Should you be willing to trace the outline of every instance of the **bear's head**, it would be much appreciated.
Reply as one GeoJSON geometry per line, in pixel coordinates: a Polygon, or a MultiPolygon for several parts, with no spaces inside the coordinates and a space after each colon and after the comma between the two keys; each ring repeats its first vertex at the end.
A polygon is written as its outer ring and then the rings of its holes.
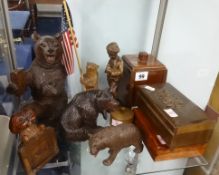
{"type": "Polygon", "coordinates": [[[89,146],[90,154],[95,155],[93,156],[97,156],[98,152],[101,150],[105,149],[106,147],[105,140],[103,135],[101,135],[101,132],[98,132],[94,134],[88,134],[89,136],[89,146]]]}
{"type": "Polygon", "coordinates": [[[86,66],[86,73],[97,73],[98,71],[99,66],[98,65],[94,63],[88,62],[86,66]]]}
{"type": "Polygon", "coordinates": [[[32,36],[32,37],[35,42],[35,52],[37,61],[41,63],[43,65],[48,66],[56,64],[61,64],[62,52],[63,52],[61,44],[61,37],[60,35],[52,36],[47,35],[45,36],[41,36],[35,32],[34,32],[32,36]]]}
{"type": "Polygon", "coordinates": [[[32,124],[36,122],[36,116],[35,112],[31,109],[25,108],[23,111],[15,113],[16,114],[13,114],[10,120],[9,124],[9,128],[11,132],[17,134],[19,133],[28,127],[32,124]]]}
{"type": "Polygon", "coordinates": [[[100,90],[97,92],[95,100],[96,100],[97,108],[98,108],[102,111],[105,110],[103,111],[111,112],[117,109],[118,109],[119,105],[120,105],[119,103],[113,96],[109,89],[104,89],[106,90],[100,90]]]}

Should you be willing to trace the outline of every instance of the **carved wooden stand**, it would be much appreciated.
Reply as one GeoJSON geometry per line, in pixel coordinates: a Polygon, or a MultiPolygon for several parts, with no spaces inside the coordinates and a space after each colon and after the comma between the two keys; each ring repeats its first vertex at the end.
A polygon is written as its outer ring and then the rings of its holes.
{"type": "Polygon", "coordinates": [[[55,132],[53,128],[47,127],[36,137],[31,138],[29,141],[24,143],[19,146],[18,150],[20,158],[22,161],[25,170],[27,174],[28,175],[35,175],[37,171],[41,169],[44,165],[56,155],[59,151],[57,144],[55,132]]]}

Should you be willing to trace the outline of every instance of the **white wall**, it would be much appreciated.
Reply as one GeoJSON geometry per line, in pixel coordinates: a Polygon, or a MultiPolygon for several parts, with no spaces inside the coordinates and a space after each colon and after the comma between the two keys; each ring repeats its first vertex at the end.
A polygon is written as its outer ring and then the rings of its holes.
{"type": "MultiPolygon", "coordinates": [[[[103,88],[107,86],[104,70],[109,58],[108,58],[105,47],[110,41],[116,41],[119,45],[121,50],[120,55],[131,53],[137,53],[144,50],[150,52],[151,50],[159,3],[159,0],[93,0],[82,0],[74,1],[68,0],[73,18],[74,26],[79,42],[79,53],[81,58],[83,70],[88,61],[94,62],[100,65],[99,74],[100,72],[101,88],[103,88]]],[[[167,161],[163,164],[158,163],[154,163],[149,154],[142,153],[140,157],[141,160],[148,160],[143,162],[141,168],[143,168],[145,163],[145,167],[153,168],[151,167],[169,168],[181,166],[178,161],[167,161]]],[[[69,77],[70,91],[72,95],[76,92],[81,90],[79,82],[79,74],[76,73],[69,77]]],[[[162,175],[171,175],[182,174],[182,171],[175,171],[162,173],[162,175]]],[[[110,170],[114,169],[114,171],[121,170],[121,166],[116,166],[117,170],[112,167],[105,168],[106,173],[110,174],[110,170]]],[[[142,171],[138,167],[138,171],[142,171]]],[[[87,168],[88,174],[90,172],[87,168]]],[[[144,173],[147,170],[143,170],[144,173]]]]}
{"type": "Polygon", "coordinates": [[[180,90],[193,101],[203,108],[206,106],[217,74],[219,70],[219,36],[219,0],[169,0],[166,17],[163,30],[158,57],[168,68],[168,78],[167,80],[180,90]]]}
{"type": "MultiPolygon", "coordinates": [[[[85,70],[86,63],[89,61],[100,65],[99,73],[100,75],[100,87],[104,89],[107,85],[104,70],[109,58],[108,58],[105,47],[109,42],[115,41],[119,44],[121,52],[118,54],[121,55],[131,53],[137,53],[144,50],[150,52],[152,44],[159,2],[159,0],[111,0],[83,0],[73,1],[69,0],[68,2],[72,13],[74,25],[79,42],[79,54],[81,58],[83,70],[85,70]]],[[[78,73],[70,77],[70,82],[71,86],[70,88],[71,94],[74,94],[75,90],[81,90],[79,86],[78,73]]]]}
{"type": "MultiPolygon", "coordinates": [[[[206,105],[219,68],[219,59],[217,58],[219,54],[219,9],[219,0],[169,0],[165,22],[158,57],[168,68],[168,79],[166,79],[193,101],[203,108],[206,105]]],[[[108,60],[105,47],[110,41],[117,41],[121,49],[120,55],[131,53],[136,53],[142,50],[151,51],[153,35],[159,0],[88,0],[68,1],[71,9],[76,32],[79,42],[79,52],[82,62],[83,70],[87,61],[91,61],[100,65],[100,70],[101,86],[106,87],[106,80],[104,72],[105,66],[108,60]]],[[[81,90],[79,82],[79,74],[76,73],[70,77],[70,93],[73,94],[81,90]]],[[[151,167],[156,165],[152,161],[144,165],[151,167]]],[[[167,163],[166,167],[173,167],[173,165],[167,163]]],[[[169,175],[175,172],[166,172],[169,175]]],[[[151,158],[148,156],[147,161],[151,158]]]]}
{"type": "MultiPolygon", "coordinates": [[[[219,54],[219,23],[218,19],[219,15],[219,0],[169,0],[165,22],[158,57],[168,68],[168,79],[166,79],[193,101],[203,108],[206,105],[219,68],[219,59],[217,58],[219,54]]],[[[153,35],[159,0],[88,0],[68,1],[71,9],[74,23],[79,42],[79,52],[84,70],[87,61],[91,61],[100,65],[100,70],[101,86],[106,87],[106,80],[104,72],[105,66],[108,60],[105,47],[110,41],[117,41],[121,49],[120,55],[131,53],[136,53],[142,50],[151,51],[153,35]]],[[[79,74],[77,73],[70,77],[70,90],[71,94],[81,90],[79,82],[79,74]]],[[[158,165],[150,160],[148,155],[146,159],[148,162],[145,166],[152,167],[158,165]]],[[[168,161],[165,167],[173,167],[168,161]]],[[[168,175],[173,174],[177,172],[167,172],[168,175]]]]}

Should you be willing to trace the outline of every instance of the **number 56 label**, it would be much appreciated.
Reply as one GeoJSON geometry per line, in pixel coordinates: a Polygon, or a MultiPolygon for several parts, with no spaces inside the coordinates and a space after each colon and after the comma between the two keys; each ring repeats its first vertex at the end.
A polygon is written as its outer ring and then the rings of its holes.
{"type": "Polygon", "coordinates": [[[135,81],[143,81],[148,79],[148,71],[144,71],[142,72],[136,72],[135,77],[135,81]]]}

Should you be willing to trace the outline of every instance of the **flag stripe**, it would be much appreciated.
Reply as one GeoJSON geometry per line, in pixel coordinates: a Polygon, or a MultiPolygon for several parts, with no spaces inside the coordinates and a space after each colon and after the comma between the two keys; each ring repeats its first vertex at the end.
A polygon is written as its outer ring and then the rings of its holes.
{"type": "MultiPolygon", "coordinates": [[[[65,36],[65,41],[66,39],[65,45],[67,53],[67,56],[68,58],[72,56],[70,55],[74,54],[72,52],[72,48],[70,44],[68,43],[70,43],[68,31],[67,33],[66,31],[65,36]]],[[[71,74],[73,70],[72,67],[73,66],[72,63],[73,63],[72,60],[73,59],[67,59],[68,70],[71,74]]]]}
{"type": "MultiPolygon", "coordinates": [[[[77,49],[79,45],[78,42],[77,38],[75,34],[75,32],[72,28],[73,32],[73,36],[77,49]]],[[[73,40],[71,36],[71,34],[69,37],[71,41],[72,46],[73,44],[73,40]]],[[[69,32],[70,35],[70,29],[68,30],[69,32]]]]}
{"type": "Polygon", "coordinates": [[[68,59],[67,61],[68,56],[66,50],[65,41],[64,43],[64,40],[62,44],[64,49],[63,50],[63,59],[64,65],[66,69],[67,74],[71,73],[69,72],[68,63],[67,65],[68,59]]]}
{"type": "MultiPolygon", "coordinates": [[[[63,5],[62,25],[62,35],[63,39],[61,43],[62,44],[63,52],[62,58],[62,62],[65,67],[66,71],[68,75],[72,74],[74,71],[74,58],[73,45],[73,41],[75,41],[76,47],[78,47],[78,43],[77,39],[75,35],[75,31],[73,31],[73,36],[71,36],[70,31],[71,33],[69,26],[70,28],[68,21],[67,23],[67,19],[64,7],[63,5]]],[[[71,14],[67,3],[68,11],[69,15],[70,13],[70,18],[71,16],[71,14]]],[[[73,23],[71,18],[70,20],[71,26],[73,26],[73,23]]]]}
{"type": "Polygon", "coordinates": [[[70,34],[66,31],[65,33],[64,31],[63,38],[63,59],[64,63],[67,73],[68,74],[72,74],[73,72],[73,53],[72,46],[70,42],[69,35],[70,34]]]}

